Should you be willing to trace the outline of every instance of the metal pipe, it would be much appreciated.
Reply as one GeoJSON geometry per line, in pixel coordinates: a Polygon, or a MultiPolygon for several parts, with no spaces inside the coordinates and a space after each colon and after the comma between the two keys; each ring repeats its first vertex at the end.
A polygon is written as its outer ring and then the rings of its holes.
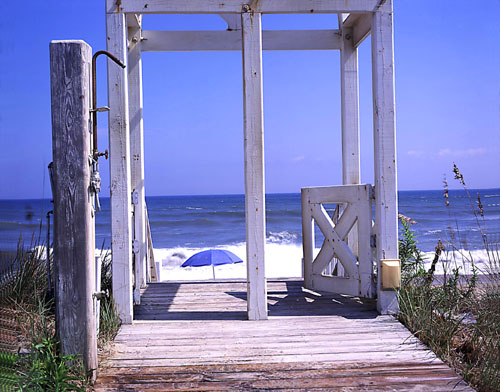
{"type": "Polygon", "coordinates": [[[50,214],[54,214],[52,209],[51,211],[47,212],[46,216],[47,220],[47,233],[46,254],[46,265],[47,269],[48,285],[48,292],[52,292],[51,274],[50,265],[50,214]]]}
{"type": "Polygon", "coordinates": [[[123,68],[127,67],[119,59],[112,54],[104,50],[102,50],[95,53],[92,58],[92,103],[93,107],[91,110],[92,115],[93,131],[93,159],[97,161],[99,156],[105,155],[107,160],[107,151],[104,153],[99,153],[97,145],[97,112],[105,108],[97,108],[97,89],[96,66],[96,61],[98,56],[103,54],[112,60],[117,64],[123,68]]]}

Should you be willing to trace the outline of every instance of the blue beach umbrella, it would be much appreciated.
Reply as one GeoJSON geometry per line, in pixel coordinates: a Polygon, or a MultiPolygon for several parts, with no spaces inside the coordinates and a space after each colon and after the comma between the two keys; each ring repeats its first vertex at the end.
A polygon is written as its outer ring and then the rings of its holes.
{"type": "Polygon", "coordinates": [[[233,253],[229,251],[220,249],[210,249],[195,254],[185,261],[180,267],[196,267],[207,266],[211,265],[213,269],[213,276],[215,280],[215,266],[227,264],[231,264],[244,262],[240,258],[233,253]]]}

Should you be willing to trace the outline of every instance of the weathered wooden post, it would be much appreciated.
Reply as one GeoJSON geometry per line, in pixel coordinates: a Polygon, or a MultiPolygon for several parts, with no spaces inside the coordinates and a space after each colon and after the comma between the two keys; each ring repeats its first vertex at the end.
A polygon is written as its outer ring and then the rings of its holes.
{"type": "Polygon", "coordinates": [[[94,224],[91,187],[91,164],[89,157],[91,153],[90,92],[91,65],[92,51],[90,46],[82,41],[52,41],[50,45],[51,97],[52,119],[54,192],[54,258],[55,280],[56,318],[57,335],[63,355],[74,354],[82,355],[85,368],[91,378],[95,378],[95,371],[97,365],[96,323],[93,293],[95,289],[94,224]]]}

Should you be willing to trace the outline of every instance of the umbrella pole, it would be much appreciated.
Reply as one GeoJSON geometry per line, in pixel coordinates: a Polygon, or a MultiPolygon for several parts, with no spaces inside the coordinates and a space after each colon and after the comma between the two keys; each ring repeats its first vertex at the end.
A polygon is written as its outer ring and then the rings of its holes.
{"type": "Polygon", "coordinates": [[[212,264],[213,272],[213,278],[215,281],[215,268],[214,264],[212,264]]]}

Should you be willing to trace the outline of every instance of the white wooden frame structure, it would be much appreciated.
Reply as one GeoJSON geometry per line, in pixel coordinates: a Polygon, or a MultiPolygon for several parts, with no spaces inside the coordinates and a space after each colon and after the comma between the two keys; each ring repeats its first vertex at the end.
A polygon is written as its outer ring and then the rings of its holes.
{"type": "MultiPolygon", "coordinates": [[[[398,259],[394,78],[392,0],[106,0],[107,49],[127,65],[126,70],[108,64],[109,117],[113,278],[114,297],[124,323],[131,323],[133,318],[133,303],[140,301],[139,290],[147,281],[146,257],[147,253],[144,181],[141,51],[241,50],[243,55],[244,132],[248,310],[250,320],[267,319],[266,283],[264,266],[265,250],[265,210],[263,136],[262,50],[341,50],[342,141],[343,185],[360,184],[358,84],[358,68],[357,47],[371,33],[372,38],[375,168],[375,205],[376,267],[379,272],[376,292],[379,311],[386,314],[398,309],[394,290],[382,291],[379,273],[385,259],[398,259]],[[142,31],[142,16],[146,14],[218,14],[228,23],[228,31],[142,31]],[[261,31],[261,15],[279,13],[330,13],[339,15],[339,30],[282,31],[261,31]],[[136,289],[131,291],[135,275],[136,289]],[[135,258],[135,270],[131,269],[135,258]]],[[[357,243],[355,229],[350,236],[350,242],[357,243]]]]}

